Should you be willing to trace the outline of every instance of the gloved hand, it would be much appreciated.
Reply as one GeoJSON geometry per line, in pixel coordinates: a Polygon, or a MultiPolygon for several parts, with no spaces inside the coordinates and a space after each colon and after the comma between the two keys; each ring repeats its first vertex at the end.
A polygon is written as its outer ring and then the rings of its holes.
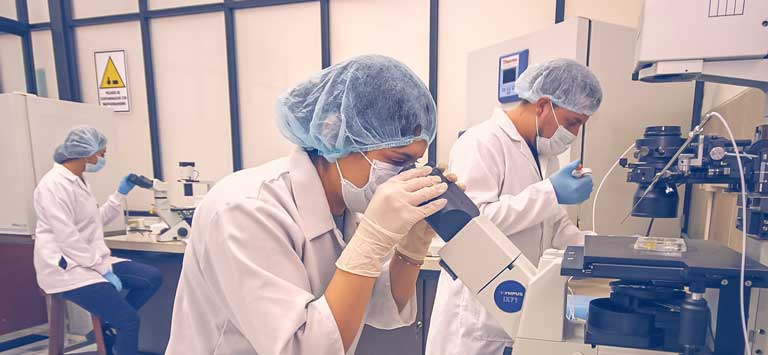
{"type": "Polygon", "coordinates": [[[424,259],[429,250],[429,247],[436,233],[426,221],[425,219],[416,223],[411,229],[406,236],[401,239],[396,247],[396,251],[414,261],[421,263],[424,259]]]}
{"type": "Polygon", "coordinates": [[[118,276],[111,271],[110,271],[102,275],[102,276],[117,289],[118,292],[122,290],[122,285],[121,281],[118,276]]]}
{"type": "Polygon", "coordinates": [[[570,163],[548,178],[554,187],[558,203],[567,205],[574,204],[578,204],[588,199],[591,193],[593,186],[591,175],[585,175],[580,178],[573,177],[571,173],[576,169],[580,162],[577,160],[570,163]]]}
{"type": "Polygon", "coordinates": [[[131,175],[130,174],[124,177],[123,177],[119,184],[118,191],[120,194],[127,195],[136,185],[132,182],[129,179],[131,175]]]}
{"type": "Polygon", "coordinates": [[[379,186],[369,204],[357,230],[337,261],[336,265],[339,269],[352,273],[369,277],[378,277],[385,259],[389,256],[393,248],[412,228],[416,223],[442,209],[448,202],[444,199],[438,199],[422,206],[420,204],[439,196],[447,190],[447,186],[437,177],[428,175],[431,171],[431,167],[423,167],[402,172],[379,186]]]}
{"type": "MultiPolygon", "coordinates": [[[[396,247],[397,252],[419,263],[423,261],[427,254],[432,241],[436,233],[429,224],[424,219],[415,224],[404,238],[402,238],[396,247]]],[[[464,191],[464,186],[457,182],[457,176],[452,173],[446,173],[445,165],[438,165],[438,169],[443,173],[447,180],[455,183],[464,191]]]]}

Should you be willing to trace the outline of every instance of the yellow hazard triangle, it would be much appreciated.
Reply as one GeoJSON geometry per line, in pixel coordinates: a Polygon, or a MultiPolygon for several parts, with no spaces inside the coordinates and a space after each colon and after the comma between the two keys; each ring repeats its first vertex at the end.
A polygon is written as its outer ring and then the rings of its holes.
{"type": "Polygon", "coordinates": [[[125,84],[113,62],[112,58],[109,56],[106,66],[101,82],[100,87],[102,89],[125,88],[125,84]]]}

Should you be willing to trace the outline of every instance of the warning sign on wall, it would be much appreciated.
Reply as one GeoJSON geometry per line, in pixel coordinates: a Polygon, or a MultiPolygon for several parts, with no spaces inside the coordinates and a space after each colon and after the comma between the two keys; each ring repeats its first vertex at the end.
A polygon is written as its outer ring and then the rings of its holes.
{"type": "Polygon", "coordinates": [[[126,67],[124,51],[120,50],[115,51],[95,52],[95,63],[97,76],[98,94],[99,105],[111,108],[117,112],[130,112],[130,108],[126,67]]]}

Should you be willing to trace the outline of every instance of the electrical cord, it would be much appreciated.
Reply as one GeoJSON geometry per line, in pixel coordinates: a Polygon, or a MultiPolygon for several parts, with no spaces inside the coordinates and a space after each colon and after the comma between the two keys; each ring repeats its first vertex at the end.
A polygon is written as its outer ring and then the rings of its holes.
{"type": "Polygon", "coordinates": [[[603,186],[607,179],[613,171],[619,164],[622,158],[631,150],[636,147],[634,143],[627,147],[627,148],[619,157],[614,163],[602,179],[596,191],[595,196],[593,203],[592,210],[592,229],[596,234],[598,230],[596,224],[596,208],[598,200],[599,194],[603,186]]]}
{"type": "Polygon", "coordinates": [[[711,112],[706,115],[707,120],[713,116],[718,118],[725,128],[728,134],[735,153],[740,174],[742,211],[743,220],[742,234],[743,234],[740,276],[740,311],[741,323],[744,339],[746,354],[752,354],[745,313],[746,313],[744,297],[745,289],[746,250],[747,236],[747,221],[748,215],[746,205],[746,186],[743,167],[741,160],[741,156],[732,131],[726,120],[718,112],[711,112]]]}

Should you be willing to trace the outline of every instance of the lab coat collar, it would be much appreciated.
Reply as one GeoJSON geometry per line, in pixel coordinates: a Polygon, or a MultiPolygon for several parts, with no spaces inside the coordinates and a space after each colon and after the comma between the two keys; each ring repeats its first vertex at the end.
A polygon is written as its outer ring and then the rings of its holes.
{"type": "Polygon", "coordinates": [[[493,111],[492,119],[497,122],[504,132],[508,135],[510,139],[521,143],[525,143],[524,139],[519,132],[514,124],[506,113],[502,108],[497,108],[493,111]]]}
{"type": "Polygon", "coordinates": [[[299,225],[307,238],[311,240],[328,232],[334,229],[335,224],[318,174],[307,153],[302,148],[298,148],[289,156],[289,172],[293,194],[300,217],[299,225]]]}
{"type": "Polygon", "coordinates": [[[87,183],[82,179],[76,175],[72,173],[69,169],[62,165],[57,163],[54,163],[53,171],[54,169],[59,175],[72,182],[82,189],[90,193],[87,183]]]}
{"type": "Polygon", "coordinates": [[[514,124],[502,108],[496,108],[492,116],[492,119],[497,122],[500,127],[511,140],[519,144],[519,148],[528,161],[530,166],[541,179],[541,174],[534,158],[533,153],[527,143],[521,135],[514,124]]]}
{"type": "Polygon", "coordinates": [[[68,169],[64,166],[62,164],[54,163],[53,170],[59,174],[60,175],[71,181],[75,181],[79,180],[79,177],[74,174],[68,169]]]}

